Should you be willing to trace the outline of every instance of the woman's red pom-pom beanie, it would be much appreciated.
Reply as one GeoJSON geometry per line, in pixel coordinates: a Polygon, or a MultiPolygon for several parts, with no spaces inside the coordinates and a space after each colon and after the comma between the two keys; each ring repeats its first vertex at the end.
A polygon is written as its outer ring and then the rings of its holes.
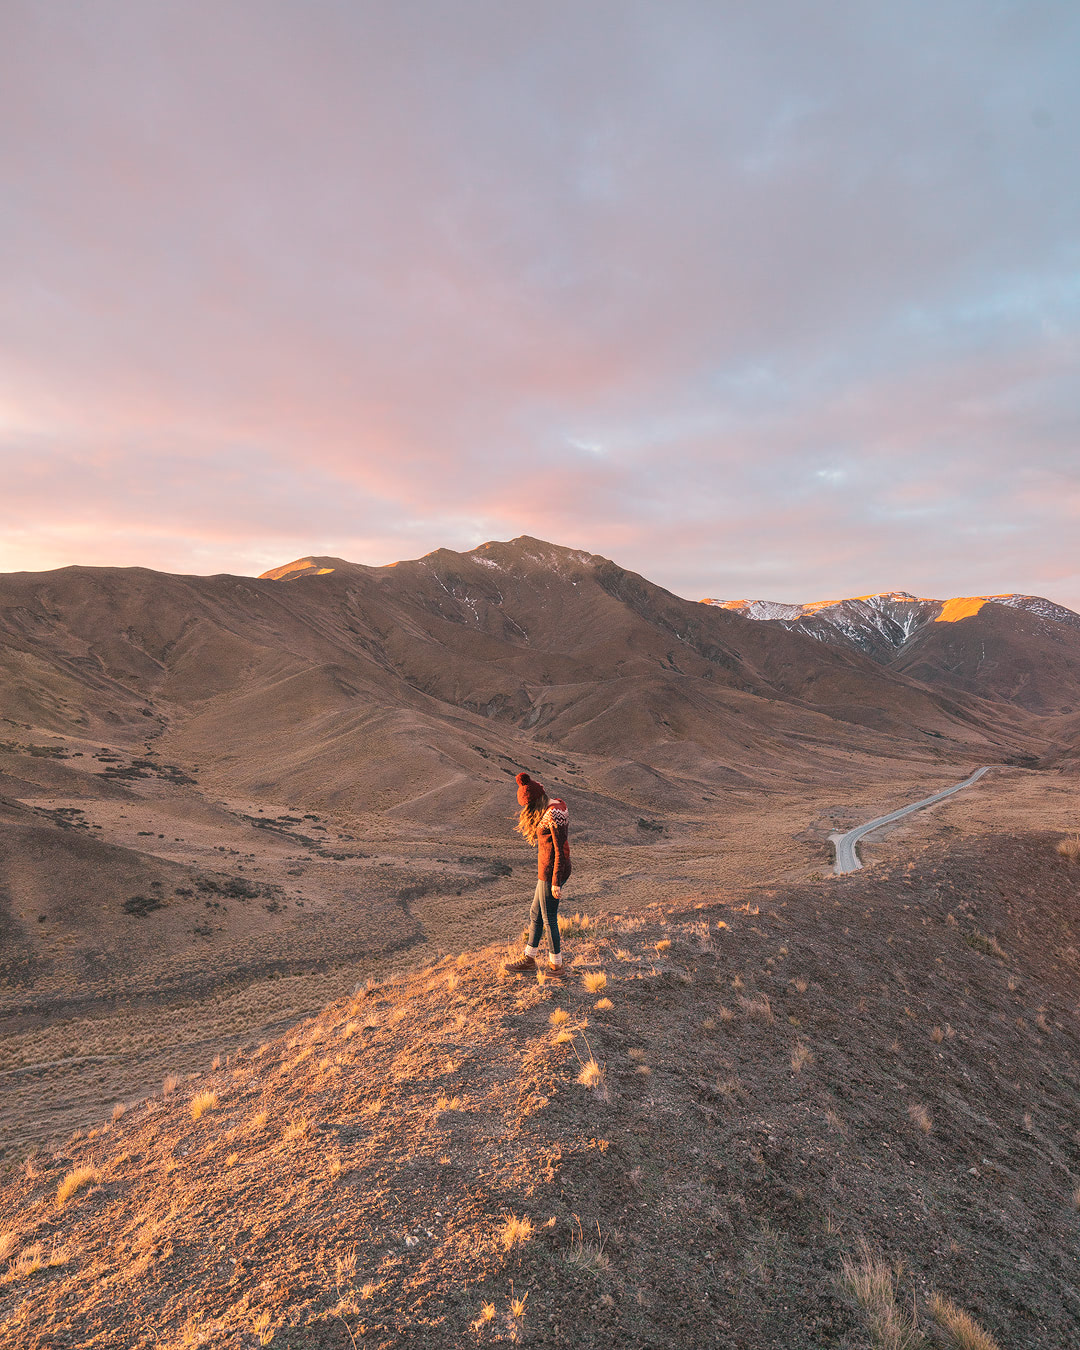
{"type": "Polygon", "coordinates": [[[545,792],[543,785],[531,779],[527,772],[521,772],[516,775],[516,780],[518,785],[517,794],[518,803],[523,807],[530,808],[537,804],[545,792]]]}

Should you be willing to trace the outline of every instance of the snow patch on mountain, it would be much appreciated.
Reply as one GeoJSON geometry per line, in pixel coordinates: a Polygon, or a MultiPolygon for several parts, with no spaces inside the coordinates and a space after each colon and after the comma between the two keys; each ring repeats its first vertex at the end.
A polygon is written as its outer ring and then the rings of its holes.
{"type": "Polygon", "coordinates": [[[840,640],[878,658],[891,656],[927,624],[939,621],[954,622],[976,613],[986,604],[999,604],[1026,612],[1041,620],[1080,629],[1080,615],[1042,597],[1011,593],[989,596],[961,597],[945,600],[918,597],[903,591],[891,591],[833,601],[819,601],[796,604],[763,600],[721,601],[707,598],[702,603],[725,608],[757,621],[773,621],[827,643],[840,640]]]}

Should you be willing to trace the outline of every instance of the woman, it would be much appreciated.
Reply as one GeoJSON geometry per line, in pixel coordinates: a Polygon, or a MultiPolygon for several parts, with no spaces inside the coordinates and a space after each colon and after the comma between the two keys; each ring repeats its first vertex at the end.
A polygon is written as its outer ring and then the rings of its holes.
{"type": "Polygon", "coordinates": [[[564,974],[557,914],[562,886],[570,876],[571,866],[568,839],[568,807],[560,798],[549,799],[542,785],[523,772],[517,775],[517,799],[521,808],[516,829],[529,843],[537,846],[538,878],[530,915],[529,938],[522,957],[517,961],[505,963],[503,970],[509,974],[525,974],[538,971],[537,959],[542,931],[546,930],[549,944],[549,973],[560,977],[564,974]]]}

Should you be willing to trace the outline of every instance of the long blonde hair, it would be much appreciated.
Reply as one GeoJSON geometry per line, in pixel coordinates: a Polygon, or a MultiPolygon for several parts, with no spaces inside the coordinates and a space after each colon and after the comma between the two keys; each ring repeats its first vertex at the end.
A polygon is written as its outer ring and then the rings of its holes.
{"type": "Polygon", "coordinates": [[[546,793],[542,792],[538,800],[534,805],[523,807],[520,812],[515,829],[530,845],[536,845],[539,826],[542,818],[550,803],[546,793]]]}

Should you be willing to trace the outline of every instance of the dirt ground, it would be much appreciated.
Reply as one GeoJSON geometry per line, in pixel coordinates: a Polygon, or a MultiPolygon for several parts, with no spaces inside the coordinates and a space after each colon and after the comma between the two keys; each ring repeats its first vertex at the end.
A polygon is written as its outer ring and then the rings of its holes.
{"type": "Polygon", "coordinates": [[[968,1311],[1002,1347],[1068,1346],[1080,1321],[1080,1290],[1074,1258],[1080,1223],[1078,900],[1080,873],[1056,852],[1057,829],[931,836],[947,825],[944,808],[887,838],[878,864],[852,876],[736,888],[656,883],[664,899],[568,923],[569,981],[500,978],[501,947],[481,947],[367,986],[263,1045],[233,1050],[214,1067],[186,1077],[9,1171],[0,1208],[7,1273],[0,1278],[0,1345],[24,1347],[180,1345],[322,1347],[473,1344],[870,1347],[880,1309],[853,1294],[853,1270],[885,1269],[894,1316],[918,1322],[909,1344],[936,1343],[930,1300],[937,1292],[968,1311]]]}
{"type": "MultiPolygon", "coordinates": [[[[464,823],[426,832],[379,817],[355,818],[290,808],[287,804],[217,797],[183,773],[166,772],[127,749],[87,745],[78,753],[69,739],[64,760],[6,756],[2,766],[19,785],[24,818],[10,828],[12,866],[37,867],[24,893],[20,943],[8,943],[0,967],[0,1079],[6,1101],[0,1116],[0,1158],[18,1158],[30,1147],[93,1125],[107,1108],[153,1093],[168,1074],[200,1071],[217,1055],[259,1043],[371,979],[508,938],[519,928],[532,895],[534,860],[509,827],[495,836],[464,823]],[[66,852],[43,853],[60,841],[66,852]]],[[[852,759],[850,786],[727,793],[701,810],[644,819],[629,837],[606,843],[588,828],[574,831],[575,874],[564,907],[637,913],[651,905],[829,875],[829,835],[954,781],[957,771],[935,767],[905,776],[852,759]]],[[[1058,773],[1001,768],[984,777],[978,786],[863,842],[866,860],[906,853],[912,843],[1001,828],[1071,829],[1075,821],[1073,780],[1058,773]]]]}

